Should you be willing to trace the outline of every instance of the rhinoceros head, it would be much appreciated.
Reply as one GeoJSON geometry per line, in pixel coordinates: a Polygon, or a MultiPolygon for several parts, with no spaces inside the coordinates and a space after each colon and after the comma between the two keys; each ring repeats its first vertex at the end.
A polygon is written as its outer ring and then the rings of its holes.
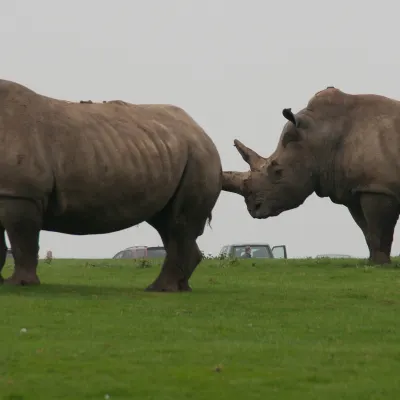
{"type": "Polygon", "coordinates": [[[305,129],[309,122],[301,113],[295,116],[290,109],[283,109],[283,115],[288,121],[283,130],[276,150],[270,157],[264,158],[237,140],[234,141],[234,145],[250,167],[250,172],[241,172],[223,171],[223,190],[239,194],[244,197],[248,211],[252,217],[261,219],[276,216],[283,212],[297,207],[302,204],[315,188],[315,162],[305,136],[305,129]]]}

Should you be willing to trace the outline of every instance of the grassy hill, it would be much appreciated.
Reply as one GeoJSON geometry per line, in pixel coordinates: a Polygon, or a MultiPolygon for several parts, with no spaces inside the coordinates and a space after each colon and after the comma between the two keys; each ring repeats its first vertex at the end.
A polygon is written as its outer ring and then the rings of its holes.
{"type": "MultiPolygon", "coordinates": [[[[395,399],[400,397],[400,268],[375,268],[366,266],[362,260],[341,260],[271,260],[267,262],[206,260],[199,266],[191,281],[193,292],[180,294],[147,293],[142,290],[158,275],[159,266],[141,262],[113,260],[56,260],[49,264],[41,261],[39,272],[43,284],[39,287],[0,288],[2,310],[0,360],[0,399],[14,400],[95,399],[158,399],[162,400],[207,399],[229,400],[234,399],[325,399],[395,399]]],[[[4,275],[8,276],[12,271],[8,264],[4,275]]]]}

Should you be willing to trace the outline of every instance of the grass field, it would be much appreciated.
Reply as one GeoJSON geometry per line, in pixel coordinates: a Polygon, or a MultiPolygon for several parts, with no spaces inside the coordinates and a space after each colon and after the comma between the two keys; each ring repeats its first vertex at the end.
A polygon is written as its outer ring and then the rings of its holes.
{"type": "MultiPolygon", "coordinates": [[[[180,294],[147,293],[142,290],[158,275],[159,266],[116,260],[55,260],[49,265],[41,261],[39,271],[42,283],[40,287],[0,287],[2,310],[0,364],[0,398],[9,400],[98,399],[157,399],[161,400],[200,399],[308,399],[328,400],[347,399],[400,399],[400,268],[368,268],[361,260],[273,260],[255,263],[251,260],[236,262],[206,260],[199,266],[191,281],[193,292],[180,294]]],[[[4,276],[11,274],[11,266],[7,265],[4,276]]]]}

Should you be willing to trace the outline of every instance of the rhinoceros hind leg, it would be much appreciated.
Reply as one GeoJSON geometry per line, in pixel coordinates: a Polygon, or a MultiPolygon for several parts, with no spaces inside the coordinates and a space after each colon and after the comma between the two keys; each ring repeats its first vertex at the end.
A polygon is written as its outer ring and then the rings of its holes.
{"type": "Polygon", "coordinates": [[[15,266],[13,274],[8,278],[4,280],[4,284],[17,285],[32,285],[41,284],[37,275],[38,253],[38,243],[42,217],[38,207],[34,202],[28,200],[2,199],[0,202],[0,218],[9,238],[13,254],[15,266]]]}
{"type": "Polygon", "coordinates": [[[187,292],[192,290],[189,284],[189,280],[202,258],[201,253],[196,242],[197,238],[203,234],[206,223],[209,218],[220,194],[222,185],[221,168],[213,168],[209,161],[204,161],[200,155],[194,152],[188,161],[177,190],[164,209],[147,221],[152,226],[157,230],[160,235],[167,253],[159,275],[147,289],[149,291],[187,292]]]}
{"type": "Polygon", "coordinates": [[[5,238],[5,232],[4,228],[0,228],[0,283],[1,285],[4,281],[4,280],[1,273],[5,263],[6,259],[7,252],[7,248],[5,238]]]}
{"type": "Polygon", "coordinates": [[[167,214],[156,217],[149,222],[159,233],[161,237],[167,253],[159,275],[152,284],[147,287],[145,291],[170,292],[187,292],[192,290],[189,284],[189,280],[192,274],[201,260],[202,256],[196,242],[197,237],[203,232],[206,222],[206,218],[202,221],[198,216],[188,219],[184,217],[176,219],[167,214]]]}
{"type": "Polygon", "coordinates": [[[369,243],[371,263],[378,265],[391,264],[390,254],[393,240],[394,230],[399,217],[400,208],[396,199],[387,195],[375,193],[362,193],[360,197],[360,204],[366,220],[366,230],[365,234],[367,242],[369,243]]]}
{"type": "Polygon", "coordinates": [[[146,288],[146,291],[175,292],[191,292],[192,288],[190,287],[189,280],[193,272],[202,259],[202,256],[196,242],[194,242],[194,248],[193,245],[185,244],[191,249],[191,253],[187,255],[187,258],[182,257],[182,253],[176,257],[172,257],[172,261],[166,260],[163,265],[160,274],[154,282],[146,288]],[[177,266],[183,270],[177,270],[177,266]],[[184,263],[185,258],[187,261],[184,263]]]}
{"type": "Polygon", "coordinates": [[[197,245],[195,240],[186,240],[182,238],[171,238],[168,240],[164,241],[167,253],[159,275],[152,284],[147,287],[145,291],[168,292],[177,292],[190,291],[192,290],[189,284],[189,280],[191,273],[196,267],[198,263],[197,261],[196,254],[197,245]]]}

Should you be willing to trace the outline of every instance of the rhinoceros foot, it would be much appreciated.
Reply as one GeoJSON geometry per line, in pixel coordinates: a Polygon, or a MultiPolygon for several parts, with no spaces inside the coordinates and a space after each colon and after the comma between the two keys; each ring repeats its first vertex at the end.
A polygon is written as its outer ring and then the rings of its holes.
{"type": "Polygon", "coordinates": [[[378,252],[371,257],[370,256],[369,262],[374,265],[383,266],[389,266],[391,263],[391,259],[389,255],[382,252],[378,252]]]}
{"type": "Polygon", "coordinates": [[[191,292],[192,290],[187,281],[183,282],[177,282],[155,281],[155,282],[148,286],[144,291],[151,292],[191,292]]]}
{"type": "Polygon", "coordinates": [[[35,272],[21,271],[17,271],[12,274],[12,276],[8,278],[3,280],[4,284],[18,286],[25,286],[39,285],[40,281],[36,273],[35,272]]]}

